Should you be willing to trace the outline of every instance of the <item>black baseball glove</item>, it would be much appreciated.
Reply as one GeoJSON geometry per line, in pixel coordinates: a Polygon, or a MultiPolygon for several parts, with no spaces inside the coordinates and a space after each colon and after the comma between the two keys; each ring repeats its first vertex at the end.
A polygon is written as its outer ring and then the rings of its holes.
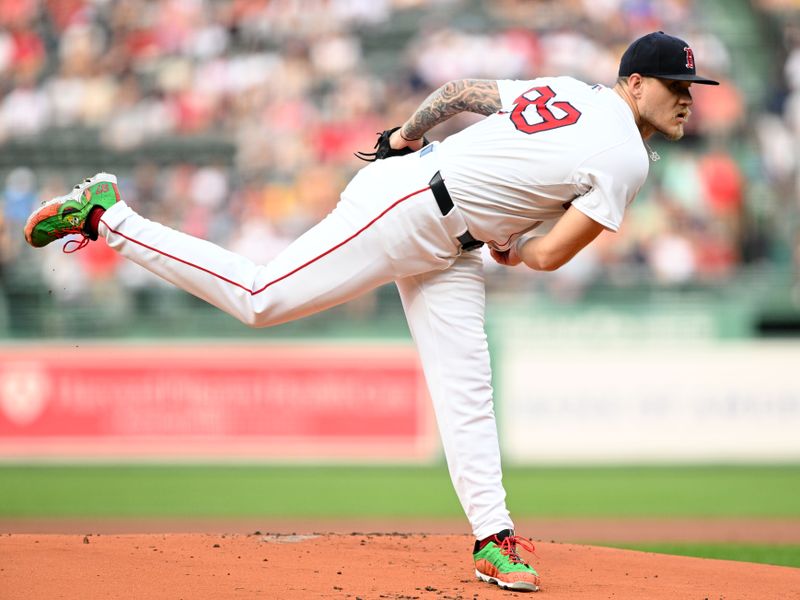
{"type": "MultiPolygon", "coordinates": [[[[400,149],[393,149],[390,145],[390,136],[401,127],[398,126],[378,133],[378,138],[374,147],[375,152],[371,153],[359,152],[354,153],[357,158],[369,162],[396,156],[400,156],[415,152],[411,148],[407,147],[400,149]]],[[[431,143],[423,136],[422,141],[423,147],[431,143]]]]}

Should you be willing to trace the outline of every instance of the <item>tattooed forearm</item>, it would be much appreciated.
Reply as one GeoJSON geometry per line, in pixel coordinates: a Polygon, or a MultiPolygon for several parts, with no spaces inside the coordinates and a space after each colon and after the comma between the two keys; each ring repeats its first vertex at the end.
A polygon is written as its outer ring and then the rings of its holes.
{"type": "Polygon", "coordinates": [[[431,94],[420,106],[400,131],[401,135],[408,140],[419,139],[431,128],[458,113],[466,111],[486,115],[493,114],[501,108],[499,92],[495,80],[462,79],[448,82],[431,94]]]}

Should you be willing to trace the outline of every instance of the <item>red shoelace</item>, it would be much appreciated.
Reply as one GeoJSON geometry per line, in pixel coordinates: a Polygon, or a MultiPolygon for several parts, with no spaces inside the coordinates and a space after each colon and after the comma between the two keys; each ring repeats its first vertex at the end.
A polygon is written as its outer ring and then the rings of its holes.
{"type": "Polygon", "coordinates": [[[508,556],[512,563],[520,563],[525,564],[525,561],[517,554],[516,547],[517,545],[529,552],[535,553],[535,548],[533,543],[530,539],[520,536],[508,536],[499,544],[499,548],[502,554],[508,556]]]}
{"type": "Polygon", "coordinates": [[[83,236],[79,242],[73,239],[67,240],[64,244],[62,248],[62,252],[67,253],[73,253],[83,248],[90,243],[90,238],[83,236]],[[70,244],[76,244],[72,249],[68,249],[70,244]]]}

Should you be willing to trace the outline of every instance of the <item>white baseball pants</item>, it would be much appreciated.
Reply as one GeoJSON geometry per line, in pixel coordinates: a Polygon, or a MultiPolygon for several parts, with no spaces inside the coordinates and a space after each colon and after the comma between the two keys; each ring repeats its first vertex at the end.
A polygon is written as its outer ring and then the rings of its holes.
{"type": "Polygon", "coordinates": [[[461,253],[456,238],[467,228],[457,208],[443,217],[427,184],[438,168],[434,150],[423,156],[416,154],[372,163],[360,171],[343,192],[336,208],[322,221],[299,238],[267,265],[261,265],[214,245],[143,218],[121,201],[103,214],[98,231],[112,248],[156,275],[223,310],[251,327],[264,327],[287,322],[335,306],[390,281],[396,281],[413,338],[417,346],[429,388],[453,485],[478,540],[513,526],[506,509],[496,425],[493,409],[490,362],[484,326],[485,291],[480,253],[461,253]]]}

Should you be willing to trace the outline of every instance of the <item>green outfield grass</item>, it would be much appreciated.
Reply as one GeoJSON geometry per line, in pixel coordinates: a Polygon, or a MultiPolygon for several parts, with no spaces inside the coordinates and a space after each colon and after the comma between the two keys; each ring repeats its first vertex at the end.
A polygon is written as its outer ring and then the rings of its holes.
{"type": "MultiPolygon", "coordinates": [[[[684,543],[649,543],[645,544],[627,544],[621,545],[613,544],[614,547],[676,555],[760,563],[782,566],[795,567],[800,567],[800,545],[772,545],[738,544],[684,543]]],[[[602,545],[611,545],[606,542],[602,545]]]]}
{"type": "MultiPolygon", "coordinates": [[[[218,466],[0,466],[0,518],[31,517],[293,517],[463,517],[444,465],[429,467],[324,467],[218,466]]],[[[721,467],[509,468],[504,472],[510,508],[516,517],[657,517],[800,518],[800,466],[730,466],[721,467]]],[[[649,551],[800,567],[800,546],[735,544],[650,544],[618,546],[649,551]]]]}
{"type": "MultiPolygon", "coordinates": [[[[212,466],[0,466],[0,517],[182,516],[201,517],[251,516],[378,517],[386,516],[437,517],[462,515],[444,466],[424,467],[292,467],[212,466]]],[[[504,475],[511,509],[518,517],[800,517],[800,466],[752,467],[509,468],[504,475]]]]}

